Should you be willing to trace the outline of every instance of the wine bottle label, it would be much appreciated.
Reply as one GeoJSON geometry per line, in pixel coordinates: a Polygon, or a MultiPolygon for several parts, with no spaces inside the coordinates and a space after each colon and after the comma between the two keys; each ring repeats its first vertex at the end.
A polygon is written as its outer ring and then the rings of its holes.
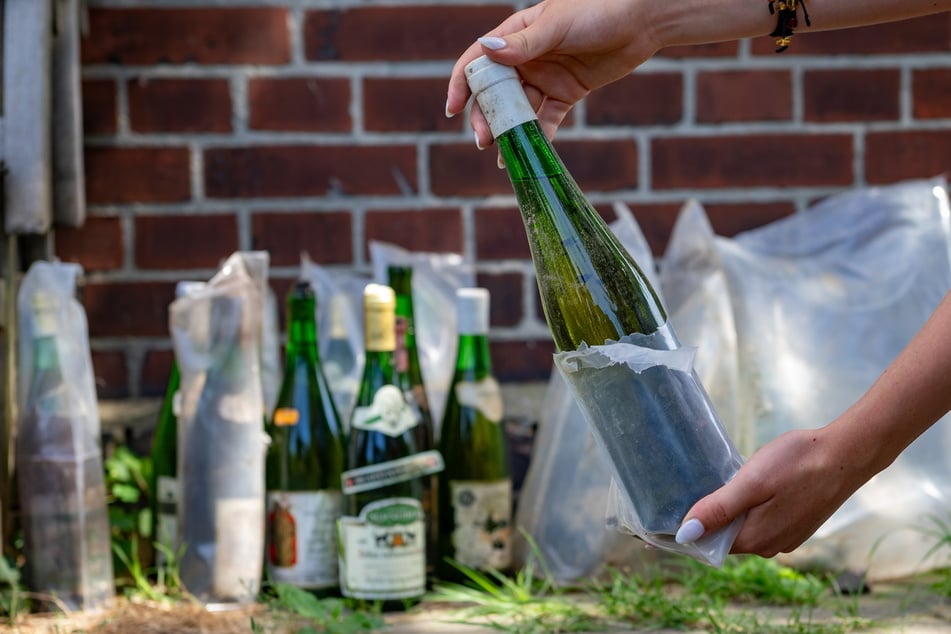
{"type": "Polygon", "coordinates": [[[296,492],[272,491],[267,493],[267,539],[268,569],[272,579],[276,582],[287,583],[305,588],[316,589],[332,587],[338,584],[337,522],[342,512],[342,494],[336,491],[296,492]]]}
{"type": "Polygon", "coordinates": [[[264,547],[264,536],[261,528],[264,524],[264,498],[227,498],[217,500],[215,504],[215,537],[212,579],[212,594],[218,598],[243,598],[256,595],[260,581],[260,570],[264,547]]]}
{"type": "Polygon", "coordinates": [[[292,426],[298,424],[300,417],[300,412],[295,408],[279,408],[275,410],[273,417],[273,423],[277,426],[292,426]]]}
{"type": "Polygon", "coordinates": [[[423,511],[419,500],[412,498],[388,498],[368,503],[360,512],[359,517],[345,516],[340,519],[340,581],[342,593],[347,597],[384,600],[421,596],[425,591],[425,527],[423,511]]]}
{"type": "Polygon", "coordinates": [[[452,542],[455,553],[453,559],[469,568],[503,570],[511,564],[511,539],[512,483],[510,479],[496,481],[450,481],[449,485],[454,523],[452,542]]]}
{"type": "Polygon", "coordinates": [[[477,382],[468,382],[460,381],[455,386],[455,395],[458,403],[462,406],[476,409],[489,421],[497,423],[501,422],[503,415],[503,404],[500,387],[495,377],[488,376],[477,382]]]}
{"type": "Polygon", "coordinates": [[[441,454],[437,449],[414,454],[395,460],[375,464],[355,469],[344,471],[341,476],[343,494],[348,495],[372,490],[440,472],[444,469],[444,462],[441,454]]]}
{"type": "Polygon", "coordinates": [[[161,547],[156,549],[156,561],[160,566],[168,563],[168,550],[175,554],[178,544],[178,525],[177,512],[180,495],[180,490],[177,478],[168,476],[158,476],[156,484],[157,505],[156,530],[155,540],[161,547]]]}
{"type": "Polygon", "coordinates": [[[352,427],[369,431],[378,431],[392,437],[397,437],[419,424],[420,418],[406,400],[401,390],[393,385],[384,385],[379,388],[374,395],[370,405],[355,407],[352,418],[352,427]]]}

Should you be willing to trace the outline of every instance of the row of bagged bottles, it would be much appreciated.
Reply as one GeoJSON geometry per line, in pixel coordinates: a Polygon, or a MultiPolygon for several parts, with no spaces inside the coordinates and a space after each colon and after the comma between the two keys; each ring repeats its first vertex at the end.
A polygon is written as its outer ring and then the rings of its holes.
{"type": "MultiPolygon", "coordinates": [[[[364,369],[348,421],[341,418],[318,351],[315,292],[308,281],[297,282],[287,297],[287,336],[283,375],[275,406],[264,422],[269,442],[265,459],[264,569],[271,582],[292,584],[320,595],[341,595],[396,606],[425,594],[428,579],[460,579],[456,563],[474,569],[504,570],[509,567],[512,497],[500,387],[493,376],[489,345],[489,293],[481,288],[461,288],[456,293],[458,347],[454,372],[437,443],[417,350],[413,310],[411,266],[389,266],[387,284],[368,283],[363,291],[364,369]]],[[[156,508],[154,533],[160,558],[190,547],[187,541],[179,548],[181,507],[176,421],[180,408],[178,363],[172,369],[153,448],[156,508]]],[[[188,293],[187,283],[181,283],[179,292],[188,293]]]]}

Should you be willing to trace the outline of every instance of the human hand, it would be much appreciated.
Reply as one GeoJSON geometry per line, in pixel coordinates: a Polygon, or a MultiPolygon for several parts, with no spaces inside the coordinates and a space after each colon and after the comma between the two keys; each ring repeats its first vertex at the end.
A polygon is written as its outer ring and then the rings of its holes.
{"type": "Polygon", "coordinates": [[[853,448],[845,445],[829,429],[789,431],[759,449],[726,485],[697,502],[690,510],[677,536],[679,543],[693,542],[703,534],[718,530],[745,513],[746,517],[732,547],[731,553],[750,553],[768,557],[792,551],[808,539],[867,479],[865,466],[855,460],[853,448]]]}
{"type": "MultiPolygon", "coordinates": [[[[456,62],[450,77],[446,110],[447,117],[463,111],[471,95],[464,73],[467,64],[483,54],[500,63],[517,67],[527,95],[547,136],[551,139],[573,105],[597,88],[625,76],[656,52],[659,48],[643,15],[642,3],[635,0],[603,0],[594,7],[585,0],[545,0],[514,14],[467,49],[456,62]]],[[[470,119],[479,148],[490,147],[494,139],[478,106],[471,109],[470,119]]]]}

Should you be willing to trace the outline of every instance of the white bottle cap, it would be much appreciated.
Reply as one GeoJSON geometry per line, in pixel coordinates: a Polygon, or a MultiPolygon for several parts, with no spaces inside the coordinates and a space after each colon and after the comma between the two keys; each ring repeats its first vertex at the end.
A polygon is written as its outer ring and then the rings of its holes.
{"type": "Polygon", "coordinates": [[[519,76],[515,68],[500,64],[483,55],[469,63],[465,68],[467,82],[485,117],[495,138],[512,128],[537,118],[525,93],[519,76]]]}
{"type": "Polygon", "coordinates": [[[489,333],[489,314],[490,296],[488,290],[484,288],[461,288],[456,290],[457,332],[461,335],[483,335],[489,333]]]}

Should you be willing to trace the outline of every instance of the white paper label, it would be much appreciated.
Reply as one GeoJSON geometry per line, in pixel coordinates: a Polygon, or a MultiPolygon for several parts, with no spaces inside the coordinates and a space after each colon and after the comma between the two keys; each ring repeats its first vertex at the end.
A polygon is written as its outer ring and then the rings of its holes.
{"type": "Polygon", "coordinates": [[[384,385],[377,390],[370,405],[358,407],[354,409],[352,426],[357,429],[381,432],[392,437],[398,437],[408,430],[416,426],[420,421],[416,413],[406,400],[401,390],[393,385],[384,385]]]}
{"type": "Polygon", "coordinates": [[[342,513],[342,494],[337,491],[297,492],[274,491],[267,493],[267,561],[271,578],[276,582],[289,583],[300,587],[315,589],[332,587],[338,585],[337,521],[342,513]]]}
{"type": "Polygon", "coordinates": [[[472,408],[477,410],[487,419],[492,422],[499,423],[503,416],[503,403],[499,384],[494,377],[488,376],[477,382],[458,382],[455,387],[455,395],[458,402],[461,406],[472,408]]]}
{"type": "Polygon", "coordinates": [[[413,498],[389,498],[370,503],[361,510],[359,517],[343,516],[340,521],[340,580],[342,593],[348,597],[386,600],[421,596],[425,591],[425,529],[423,509],[419,501],[413,498]]]}
{"type": "Polygon", "coordinates": [[[246,598],[256,596],[259,589],[264,543],[264,500],[263,496],[254,498],[234,498],[218,499],[215,505],[215,547],[212,594],[219,598],[246,598]]]}
{"type": "Polygon", "coordinates": [[[455,552],[453,559],[469,568],[502,570],[510,565],[511,555],[510,540],[511,530],[512,484],[510,478],[493,482],[477,481],[453,481],[449,483],[454,522],[452,541],[455,552]]]}

